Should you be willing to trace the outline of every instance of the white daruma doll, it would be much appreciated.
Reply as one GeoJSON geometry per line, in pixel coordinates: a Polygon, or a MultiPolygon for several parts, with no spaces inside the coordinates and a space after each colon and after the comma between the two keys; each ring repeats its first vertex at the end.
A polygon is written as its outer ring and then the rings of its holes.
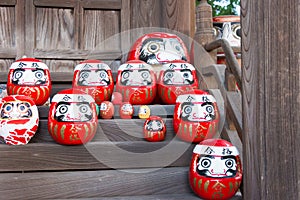
{"type": "Polygon", "coordinates": [[[106,64],[99,60],[87,60],[82,62],[75,67],[73,81],[73,88],[82,90],[93,97],[99,106],[103,101],[109,101],[113,92],[114,87],[114,83],[112,73],[110,67],[106,64]]]}
{"type": "Polygon", "coordinates": [[[205,199],[210,200],[217,199],[224,200],[229,199],[235,195],[239,188],[242,180],[242,168],[239,153],[235,146],[225,140],[219,139],[208,139],[203,141],[196,145],[194,149],[189,171],[189,182],[192,189],[199,197],[205,199]]]}
{"type": "Polygon", "coordinates": [[[168,33],[160,32],[154,32],[152,33],[146,34],[141,37],[135,42],[130,51],[128,55],[128,60],[141,60],[149,64],[154,65],[162,64],[167,63],[171,61],[178,60],[184,60],[190,62],[188,51],[184,43],[177,35],[168,33]]]}
{"type": "Polygon", "coordinates": [[[163,103],[170,104],[175,104],[176,102],[176,98],[180,95],[187,91],[191,90],[196,89],[198,88],[198,84],[197,73],[193,65],[190,64],[182,60],[178,61],[173,61],[170,63],[164,64],[160,72],[159,78],[158,81],[158,94],[163,103]]]}
{"type": "Polygon", "coordinates": [[[51,89],[52,88],[51,81],[50,73],[47,65],[39,60],[32,58],[23,58],[16,61],[10,66],[7,83],[7,91],[9,95],[24,95],[32,98],[36,105],[40,106],[44,104],[48,99],[50,95],[51,89]]]}
{"type": "Polygon", "coordinates": [[[174,110],[173,124],[174,130],[177,136],[181,139],[188,142],[199,142],[205,139],[214,137],[217,132],[218,128],[219,118],[219,113],[216,102],[215,98],[207,92],[198,89],[198,90],[189,91],[177,97],[177,98],[174,110]]]}
{"type": "Polygon", "coordinates": [[[59,92],[53,97],[51,103],[48,118],[48,130],[50,134],[55,141],[60,144],[69,145],[75,145],[87,143],[89,141],[93,138],[96,132],[98,123],[98,119],[97,115],[96,104],[94,100],[91,96],[87,94],[82,91],[73,89],[67,89],[59,92]]]}
{"type": "Polygon", "coordinates": [[[6,144],[13,145],[24,145],[28,143],[35,134],[38,128],[39,120],[38,110],[32,98],[22,95],[10,95],[3,98],[0,102],[0,137],[3,138],[6,144]]]}
{"type": "Polygon", "coordinates": [[[127,62],[123,64],[119,67],[118,72],[116,84],[116,92],[120,92],[123,97],[123,102],[128,102],[133,105],[151,104],[154,99],[156,95],[156,78],[152,66],[140,60],[133,60],[127,62]]]}

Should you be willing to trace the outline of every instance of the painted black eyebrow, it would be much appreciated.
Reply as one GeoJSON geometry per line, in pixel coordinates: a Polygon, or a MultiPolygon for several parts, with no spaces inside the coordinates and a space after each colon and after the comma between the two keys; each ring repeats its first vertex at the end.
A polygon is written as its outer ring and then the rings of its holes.
{"type": "Polygon", "coordinates": [[[23,68],[18,68],[16,69],[12,72],[20,71],[25,72],[25,69],[23,68]]]}
{"type": "Polygon", "coordinates": [[[229,156],[222,156],[221,159],[222,160],[231,158],[232,159],[236,160],[235,156],[231,155],[227,155],[229,156]]]}
{"type": "Polygon", "coordinates": [[[143,47],[146,43],[151,42],[163,42],[163,39],[159,38],[149,38],[145,40],[144,41],[142,44],[143,47]]]}
{"type": "Polygon", "coordinates": [[[44,73],[44,70],[40,68],[35,68],[37,69],[32,69],[33,72],[38,71],[43,71],[44,73]]]}
{"type": "Polygon", "coordinates": [[[211,155],[201,155],[200,158],[204,158],[202,157],[208,158],[215,159],[215,157],[211,155]]]}
{"type": "Polygon", "coordinates": [[[191,72],[191,70],[189,69],[181,69],[180,72],[185,72],[186,71],[191,72]]]}
{"type": "Polygon", "coordinates": [[[85,69],[83,70],[81,70],[80,73],[85,72],[91,72],[91,70],[85,69]]]}
{"type": "Polygon", "coordinates": [[[57,105],[57,107],[60,105],[70,105],[70,102],[59,102],[57,105]]]}
{"type": "Polygon", "coordinates": [[[85,105],[89,105],[87,106],[91,105],[87,102],[78,102],[74,105],[78,106],[85,105]]]}
{"type": "Polygon", "coordinates": [[[98,69],[94,71],[97,72],[102,71],[106,72],[106,70],[102,69],[98,69]]]}
{"type": "Polygon", "coordinates": [[[214,106],[213,105],[213,103],[211,102],[205,102],[201,104],[202,107],[208,105],[214,106]]]}

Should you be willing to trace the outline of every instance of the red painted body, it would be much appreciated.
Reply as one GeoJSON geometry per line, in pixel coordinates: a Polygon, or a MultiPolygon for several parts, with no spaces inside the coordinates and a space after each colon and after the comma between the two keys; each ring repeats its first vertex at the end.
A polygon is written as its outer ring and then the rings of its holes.
{"type": "Polygon", "coordinates": [[[220,139],[209,139],[203,141],[197,145],[194,149],[189,171],[189,182],[192,189],[200,198],[210,200],[217,199],[224,200],[229,199],[235,195],[238,190],[242,180],[242,170],[241,161],[237,149],[230,143],[224,140],[220,139]]]}
{"type": "Polygon", "coordinates": [[[35,134],[38,128],[39,120],[38,110],[32,98],[22,95],[11,95],[3,98],[0,102],[0,137],[4,139],[5,143],[11,145],[24,145],[28,143],[35,134]]]}
{"type": "Polygon", "coordinates": [[[77,145],[86,143],[92,140],[97,130],[98,120],[95,100],[89,95],[79,90],[71,89],[67,89],[59,92],[53,97],[50,107],[49,111],[48,120],[48,130],[50,134],[55,141],[60,144],[69,145],[77,145]]]}
{"type": "Polygon", "coordinates": [[[155,116],[150,116],[144,123],[144,139],[150,142],[155,142],[162,141],[165,139],[166,133],[166,126],[164,122],[161,117],[155,116]]]}
{"type": "Polygon", "coordinates": [[[129,102],[133,105],[151,104],[155,98],[156,94],[156,77],[154,73],[153,68],[148,64],[142,61],[138,60],[130,61],[123,64],[119,67],[118,74],[116,82],[116,92],[120,92],[123,97],[123,102],[129,102]]]}
{"type": "Polygon", "coordinates": [[[129,102],[125,102],[121,104],[119,108],[119,114],[122,119],[131,119],[133,115],[134,111],[134,108],[129,102]]]}
{"type": "Polygon", "coordinates": [[[114,114],[114,107],[113,103],[112,103],[109,101],[103,101],[100,105],[100,115],[102,119],[112,119],[114,114]]]}
{"type": "Polygon", "coordinates": [[[109,101],[113,92],[114,87],[114,83],[112,74],[111,70],[109,66],[103,62],[99,60],[85,60],[75,67],[73,79],[73,88],[82,90],[93,97],[99,106],[103,101],[109,101]]]}
{"type": "Polygon", "coordinates": [[[174,110],[173,124],[174,130],[177,136],[181,139],[188,142],[200,142],[205,139],[214,137],[218,130],[219,116],[219,112],[217,106],[216,101],[213,96],[206,92],[198,89],[198,90],[189,91],[181,95],[177,98],[174,110]]]}
{"type": "Polygon", "coordinates": [[[7,86],[7,91],[9,95],[24,95],[32,98],[36,105],[40,106],[44,104],[48,100],[52,87],[50,73],[47,65],[43,63],[39,60],[32,58],[22,58],[22,59],[15,61],[10,67],[8,75],[7,86]]]}
{"type": "Polygon", "coordinates": [[[178,96],[190,90],[198,89],[198,80],[196,71],[194,67],[190,64],[184,61],[174,61],[170,63],[168,63],[163,65],[162,69],[161,69],[158,81],[158,95],[164,104],[175,104],[178,96]]]}

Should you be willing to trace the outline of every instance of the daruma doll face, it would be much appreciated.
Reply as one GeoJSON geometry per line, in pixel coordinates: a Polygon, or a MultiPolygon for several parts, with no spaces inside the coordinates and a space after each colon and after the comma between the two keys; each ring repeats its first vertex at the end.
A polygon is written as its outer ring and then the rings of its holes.
{"type": "Polygon", "coordinates": [[[177,35],[160,32],[153,32],[155,33],[146,34],[137,40],[132,47],[128,56],[128,60],[141,60],[149,64],[163,64],[175,60],[184,60],[188,62],[190,61],[187,49],[185,45],[181,39],[177,35]]]}
{"type": "Polygon", "coordinates": [[[88,60],[83,62],[82,62],[78,65],[75,67],[73,81],[73,88],[82,90],[93,97],[98,105],[100,105],[102,101],[106,101],[110,100],[113,91],[114,85],[114,83],[112,73],[110,67],[106,64],[104,63],[99,60],[88,60]]]}
{"type": "Polygon", "coordinates": [[[224,140],[220,139],[208,139],[201,142],[195,146],[190,166],[189,175],[189,179],[190,185],[192,189],[200,198],[207,199],[229,199],[234,196],[238,189],[240,185],[242,177],[242,170],[241,163],[238,151],[232,144],[224,140]]]}
{"type": "Polygon", "coordinates": [[[176,102],[176,98],[180,95],[187,91],[197,89],[198,87],[198,81],[195,68],[190,64],[184,61],[173,61],[173,62],[166,64],[164,64],[161,71],[160,72],[158,83],[158,94],[160,98],[164,103],[169,104],[175,104],[176,102]]]}
{"type": "Polygon", "coordinates": [[[52,100],[50,107],[48,119],[48,128],[49,132],[54,140],[59,143],[68,145],[83,144],[91,140],[94,136],[96,132],[98,123],[97,113],[94,99],[89,95],[81,91],[71,89],[67,89],[60,92],[55,95],[52,100]]]}
{"type": "Polygon", "coordinates": [[[12,64],[9,70],[7,85],[7,90],[9,95],[24,95],[32,98],[36,105],[43,105],[48,99],[50,94],[51,88],[51,82],[50,73],[48,67],[43,63],[39,60],[32,58],[25,58],[18,60],[12,64]]]}
{"type": "Polygon", "coordinates": [[[116,87],[116,91],[121,93],[123,97],[123,102],[129,102],[134,105],[149,104],[154,100],[156,93],[156,78],[154,73],[152,67],[143,61],[136,60],[134,61],[129,61],[119,67],[118,72],[116,87]]]}
{"type": "Polygon", "coordinates": [[[14,145],[22,145],[27,144],[30,140],[35,134],[38,128],[39,118],[38,111],[37,107],[32,99],[26,96],[22,95],[11,95],[3,98],[0,104],[0,137],[2,137],[7,144],[14,145]]]}
{"type": "Polygon", "coordinates": [[[204,91],[200,90],[193,90],[179,96],[177,98],[174,110],[173,124],[174,130],[177,136],[183,140],[189,142],[199,142],[207,138],[212,138],[216,133],[218,129],[219,116],[219,112],[217,106],[216,101],[213,96],[204,91]]]}

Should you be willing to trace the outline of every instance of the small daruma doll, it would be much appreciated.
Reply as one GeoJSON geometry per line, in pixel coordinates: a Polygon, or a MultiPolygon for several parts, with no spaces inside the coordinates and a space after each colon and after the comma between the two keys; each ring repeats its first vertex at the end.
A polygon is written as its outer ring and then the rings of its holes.
{"type": "Polygon", "coordinates": [[[162,64],[175,60],[184,60],[190,62],[189,54],[186,47],[184,43],[177,35],[161,32],[155,32],[153,33],[145,34],[137,40],[132,47],[128,55],[128,60],[141,60],[149,64],[153,65],[162,64]]]}
{"type": "Polygon", "coordinates": [[[142,61],[138,60],[129,61],[119,67],[116,85],[116,91],[121,93],[123,97],[123,102],[129,102],[134,105],[151,104],[154,99],[156,95],[156,77],[154,73],[153,68],[148,64],[142,61]]]}
{"type": "Polygon", "coordinates": [[[208,138],[212,138],[216,133],[218,129],[219,117],[219,113],[216,102],[215,98],[207,92],[200,90],[193,90],[179,96],[177,98],[174,110],[173,123],[174,130],[177,136],[181,139],[188,142],[199,142],[203,140],[208,138]]]}
{"type": "Polygon", "coordinates": [[[30,97],[34,100],[35,104],[39,106],[43,105],[48,99],[51,91],[51,82],[50,73],[47,65],[43,63],[39,60],[32,58],[22,58],[22,59],[15,61],[11,66],[9,70],[8,78],[7,83],[7,91],[9,95],[24,95],[30,97]]]}
{"type": "Polygon", "coordinates": [[[193,65],[190,64],[184,61],[173,61],[173,62],[166,64],[164,64],[161,71],[160,72],[158,83],[158,94],[160,98],[164,103],[169,104],[174,104],[176,103],[176,99],[179,95],[184,93],[184,92],[198,88],[198,81],[196,71],[193,65]]]}
{"type": "Polygon", "coordinates": [[[106,64],[99,60],[87,60],[82,62],[75,67],[73,81],[73,88],[82,90],[93,97],[98,105],[100,105],[102,101],[108,101],[112,98],[111,97],[114,87],[114,83],[112,73],[110,67],[106,64]]]}
{"type": "Polygon", "coordinates": [[[119,108],[119,114],[122,119],[131,119],[133,116],[134,112],[134,108],[129,102],[125,102],[121,104],[119,108]]]}
{"type": "Polygon", "coordinates": [[[148,141],[152,142],[156,142],[164,140],[166,135],[166,127],[164,122],[161,117],[155,116],[151,116],[145,121],[144,126],[144,138],[148,141]]]}
{"type": "Polygon", "coordinates": [[[26,145],[35,134],[38,128],[39,118],[38,111],[37,107],[32,99],[32,98],[22,95],[11,95],[3,98],[0,103],[0,137],[3,138],[6,144],[13,145],[26,145]]]}
{"type": "Polygon", "coordinates": [[[224,140],[220,139],[208,139],[203,141],[196,145],[194,149],[189,171],[189,182],[192,189],[200,198],[211,200],[214,199],[219,199],[224,200],[229,199],[234,196],[237,191],[238,190],[242,180],[242,168],[238,150],[230,143],[224,140]]]}
{"type": "Polygon", "coordinates": [[[51,103],[48,118],[48,130],[50,134],[55,141],[60,144],[69,145],[75,145],[87,143],[89,141],[93,138],[96,132],[98,123],[96,104],[93,98],[89,95],[79,90],[71,89],[67,89],[59,92],[53,97],[51,103]]]}

